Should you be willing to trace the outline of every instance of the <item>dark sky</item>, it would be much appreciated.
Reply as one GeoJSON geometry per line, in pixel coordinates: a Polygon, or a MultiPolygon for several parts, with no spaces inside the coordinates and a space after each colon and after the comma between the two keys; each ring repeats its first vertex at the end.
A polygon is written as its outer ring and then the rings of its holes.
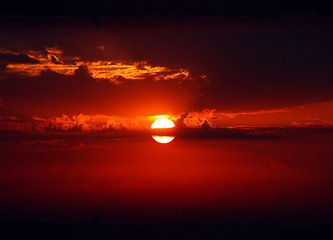
{"type": "Polygon", "coordinates": [[[333,14],[329,6],[331,5],[326,1],[313,1],[309,0],[297,1],[289,1],[283,0],[270,2],[258,0],[252,1],[246,0],[224,1],[207,1],[203,2],[187,1],[142,1],[112,2],[103,0],[97,1],[59,1],[55,2],[33,1],[22,2],[21,4],[15,4],[11,2],[7,2],[3,3],[1,13],[4,14],[45,15],[85,15],[89,14],[120,15],[143,15],[169,14],[214,15],[218,14],[233,15],[270,16],[284,14],[313,14],[324,15],[333,14]]]}

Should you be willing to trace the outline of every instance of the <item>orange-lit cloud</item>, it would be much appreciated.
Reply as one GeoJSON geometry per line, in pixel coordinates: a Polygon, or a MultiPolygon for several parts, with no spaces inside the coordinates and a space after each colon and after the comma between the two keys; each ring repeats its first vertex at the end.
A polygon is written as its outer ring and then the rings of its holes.
{"type": "Polygon", "coordinates": [[[134,118],[127,118],[115,116],[101,115],[88,115],[80,114],[72,116],[68,116],[64,114],[60,117],[56,117],[44,118],[35,116],[30,119],[24,119],[11,116],[5,117],[0,117],[0,131],[9,132],[70,132],[79,132],[102,131],[126,130],[143,129],[147,129],[144,123],[148,120],[149,121],[147,117],[143,118],[142,117],[134,118]]]}
{"type": "Polygon", "coordinates": [[[216,109],[205,109],[199,112],[197,111],[193,111],[186,113],[181,114],[178,120],[177,119],[178,125],[183,123],[183,127],[197,128],[203,126],[203,124],[208,124],[209,128],[213,126],[212,119],[215,118],[216,109]]]}
{"type": "Polygon", "coordinates": [[[45,63],[31,64],[22,64],[24,63],[18,64],[8,64],[6,68],[7,73],[12,73],[30,76],[36,76],[41,75],[42,71],[51,70],[60,74],[69,75],[73,75],[76,69],[77,71],[78,67],[75,63],[75,65],[71,65],[67,64],[66,65],[62,64],[57,64],[50,61],[50,62],[45,63]]]}
{"type": "Polygon", "coordinates": [[[0,132],[30,132],[33,130],[33,126],[35,126],[29,121],[28,121],[11,116],[4,116],[0,117],[0,132]]]}
{"type": "Polygon", "coordinates": [[[141,127],[136,119],[132,119],[119,117],[115,116],[99,115],[87,115],[81,114],[74,116],[70,117],[64,114],[60,117],[54,117],[46,119],[44,118],[34,117],[35,123],[35,130],[40,131],[97,131],[118,130],[133,129],[137,129],[141,127]]]}
{"type": "Polygon", "coordinates": [[[23,53],[17,53],[9,50],[3,49],[0,48],[0,63],[38,63],[38,60],[35,59],[30,57],[29,54],[23,53]]]}
{"type": "Polygon", "coordinates": [[[153,122],[161,117],[168,118],[174,121],[177,129],[190,128],[194,129],[209,128],[216,129],[220,128],[239,129],[245,130],[249,133],[258,134],[259,128],[261,133],[266,134],[280,135],[282,132],[278,129],[286,127],[333,127],[333,122],[332,111],[333,102],[327,102],[323,103],[317,103],[291,108],[243,113],[232,113],[233,118],[225,118],[225,113],[218,112],[214,109],[205,109],[201,111],[194,111],[186,112],[176,115],[170,114],[166,115],[125,117],[113,115],[101,115],[103,114],[91,115],[81,114],[70,116],[64,114],[61,116],[46,118],[36,116],[31,119],[22,119],[12,116],[2,116],[0,119],[0,131],[35,131],[39,132],[50,131],[77,131],[81,132],[92,131],[136,130],[148,130],[153,122]]]}
{"type": "Polygon", "coordinates": [[[80,131],[89,130],[92,126],[92,125],[88,123],[89,117],[82,114],[75,116],[70,117],[64,114],[63,115],[62,117],[54,117],[47,119],[36,117],[34,117],[35,122],[36,120],[35,130],[39,131],[43,131],[47,130],[52,131],[52,130],[57,131],[80,131]]]}
{"type": "Polygon", "coordinates": [[[122,81],[122,79],[135,80],[141,80],[146,78],[150,78],[155,81],[162,80],[175,80],[182,81],[180,80],[190,79],[189,72],[183,69],[169,69],[165,67],[156,66],[154,67],[147,64],[147,62],[139,62],[131,64],[116,63],[109,61],[101,61],[97,62],[88,62],[84,63],[82,62],[78,63],[86,66],[89,72],[93,78],[107,79],[112,82],[119,85],[122,81]]]}
{"type": "Polygon", "coordinates": [[[11,63],[7,64],[6,69],[6,73],[12,73],[29,76],[36,76],[40,75],[42,71],[51,70],[60,74],[69,75],[73,75],[76,69],[79,67],[77,63],[78,57],[64,57],[62,50],[56,47],[46,47],[45,50],[28,50],[21,53],[14,52],[7,50],[1,50],[4,52],[15,54],[23,54],[27,55],[31,59],[35,60],[37,63],[11,63]]]}
{"type": "MultiPolygon", "coordinates": [[[[6,67],[6,72],[11,73],[29,76],[39,76],[43,71],[50,70],[65,75],[73,75],[80,66],[85,66],[92,77],[96,79],[106,79],[115,84],[120,84],[124,79],[133,80],[152,79],[153,81],[166,80],[176,80],[179,82],[186,80],[191,80],[192,78],[187,70],[183,69],[172,69],[161,66],[151,66],[146,61],[127,63],[108,61],[104,61],[88,62],[80,61],[78,57],[64,57],[64,54],[62,50],[56,47],[52,48],[48,47],[43,51],[31,51],[33,50],[23,52],[32,59],[37,61],[37,63],[9,63],[6,67]]],[[[207,79],[204,75],[203,79],[207,79]]]]}

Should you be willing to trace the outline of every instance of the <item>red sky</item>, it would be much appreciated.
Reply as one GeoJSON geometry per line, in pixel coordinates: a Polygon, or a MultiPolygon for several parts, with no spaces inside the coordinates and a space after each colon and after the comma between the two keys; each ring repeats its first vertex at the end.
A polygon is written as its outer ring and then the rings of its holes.
{"type": "Polygon", "coordinates": [[[333,35],[328,23],[324,23],[319,20],[310,22],[284,19],[277,21],[240,20],[232,22],[226,22],[218,18],[187,18],[184,30],[180,21],[171,17],[152,22],[147,19],[105,19],[98,28],[86,19],[81,21],[64,19],[39,21],[33,19],[26,23],[19,20],[15,20],[2,29],[2,42],[0,52],[1,71],[0,110],[2,117],[15,117],[25,121],[34,117],[44,118],[82,115],[89,116],[103,115],[124,118],[134,118],[165,114],[169,114],[176,118],[182,114],[192,112],[215,111],[210,120],[218,126],[232,125],[283,126],[297,123],[304,124],[312,123],[328,126],[332,121],[331,72],[330,61],[332,48],[330,43],[333,35]]]}
{"type": "Polygon", "coordinates": [[[331,170],[333,116],[332,77],[333,36],[331,19],[311,18],[291,18],[269,19],[239,18],[235,20],[214,16],[209,17],[191,16],[180,18],[171,16],[149,17],[102,17],[98,26],[86,17],[68,18],[25,18],[3,19],[0,28],[0,187],[4,197],[0,201],[5,217],[30,218],[29,211],[41,210],[36,218],[60,219],[65,215],[76,220],[80,214],[89,219],[89,209],[100,203],[108,214],[117,211],[122,212],[129,222],[145,211],[148,221],[162,215],[171,222],[178,217],[172,212],[183,207],[190,209],[192,221],[224,221],[228,219],[280,218],[286,221],[318,222],[330,219],[332,194],[330,187],[332,183],[331,170]],[[163,116],[175,121],[175,140],[163,147],[152,140],[149,128],[155,120],[163,116]]]}

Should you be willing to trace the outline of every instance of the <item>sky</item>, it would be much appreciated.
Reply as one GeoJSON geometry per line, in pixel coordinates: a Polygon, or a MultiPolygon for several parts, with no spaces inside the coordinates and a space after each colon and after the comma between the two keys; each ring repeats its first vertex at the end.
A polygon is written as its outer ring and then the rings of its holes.
{"type": "Polygon", "coordinates": [[[123,9],[122,3],[109,8],[107,1],[102,1],[91,10],[84,3],[79,9],[70,4],[67,11],[58,6],[51,10],[47,4],[36,8],[29,6],[30,12],[7,4],[2,10],[0,20],[0,133],[1,171],[0,186],[3,196],[0,201],[4,219],[33,219],[41,221],[60,221],[64,219],[89,222],[98,204],[104,208],[104,222],[111,222],[115,212],[122,212],[123,222],[175,222],[182,207],[189,209],[189,218],[193,223],[224,222],[229,220],[280,219],[289,223],[331,223],[332,179],[330,171],[332,167],[333,116],[332,77],[333,35],[331,14],[320,4],[312,8],[306,4],[301,8],[279,4],[265,11],[235,7],[230,3],[224,8],[209,4],[204,9],[192,4],[187,9],[157,5],[147,8],[139,7],[135,15],[132,8],[123,9]],[[151,123],[162,117],[175,121],[175,128],[169,132],[176,137],[171,143],[163,145],[156,143],[151,137],[151,123]]]}
{"type": "Polygon", "coordinates": [[[100,26],[94,25],[90,18],[65,19],[47,18],[43,20],[36,18],[10,21],[2,27],[1,62],[1,127],[3,131],[19,128],[27,124],[38,125],[53,118],[68,122],[101,121],[106,127],[108,119],[116,119],[134,127],[135,123],[140,127],[146,127],[151,125],[141,123],[139,119],[151,116],[167,114],[174,119],[186,118],[184,114],[196,118],[193,124],[199,125],[207,119],[212,124],[218,126],[280,126],[311,125],[330,126],[332,122],[332,113],[331,83],[332,71],[330,67],[332,47],[330,43],[333,37],[329,22],[320,19],[310,20],[291,19],[269,20],[241,19],[232,21],[219,18],[191,16],[182,20],[171,17],[158,17],[152,22],[153,17],[130,18],[120,17],[116,20],[106,17],[101,19],[100,26]]]}

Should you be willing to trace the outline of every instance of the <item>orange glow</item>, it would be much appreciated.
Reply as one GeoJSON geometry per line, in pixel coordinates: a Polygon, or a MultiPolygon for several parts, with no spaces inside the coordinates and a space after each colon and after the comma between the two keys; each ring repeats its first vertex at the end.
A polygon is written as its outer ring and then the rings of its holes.
{"type": "MultiPolygon", "coordinates": [[[[151,129],[166,129],[173,128],[175,125],[172,121],[166,118],[161,118],[157,120],[152,124],[151,129]]],[[[154,140],[160,143],[168,143],[172,141],[175,137],[173,136],[164,136],[154,135],[152,136],[154,140]]]]}

